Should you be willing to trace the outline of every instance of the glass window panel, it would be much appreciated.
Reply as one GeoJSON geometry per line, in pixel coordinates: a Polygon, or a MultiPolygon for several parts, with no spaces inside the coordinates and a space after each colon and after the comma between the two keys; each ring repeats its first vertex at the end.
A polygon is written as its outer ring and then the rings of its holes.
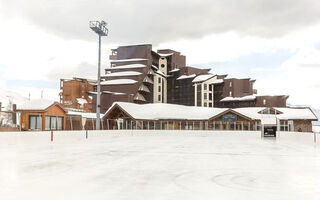
{"type": "Polygon", "coordinates": [[[51,117],[51,130],[56,130],[56,125],[57,125],[56,121],[56,117],[51,117]]]}
{"type": "Polygon", "coordinates": [[[45,130],[50,130],[50,116],[46,116],[45,121],[45,130]]]}
{"type": "Polygon", "coordinates": [[[62,117],[57,117],[57,130],[62,130],[62,117]]]}
{"type": "Polygon", "coordinates": [[[36,128],[37,130],[41,130],[41,118],[42,117],[38,116],[36,118],[36,128]]]}
{"type": "Polygon", "coordinates": [[[36,120],[35,116],[30,116],[30,129],[34,129],[32,130],[36,129],[36,120]]]}

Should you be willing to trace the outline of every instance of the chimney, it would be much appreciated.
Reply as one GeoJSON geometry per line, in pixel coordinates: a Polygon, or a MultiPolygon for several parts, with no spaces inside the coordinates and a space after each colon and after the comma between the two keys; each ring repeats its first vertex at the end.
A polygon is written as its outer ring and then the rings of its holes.
{"type": "Polygon", "coordinates": [[[13,104],[12,120],[13,124],[17,124],[17,114],[16,116],[17,111],[16,113],[17,108],[16,104],[13,104]]]}

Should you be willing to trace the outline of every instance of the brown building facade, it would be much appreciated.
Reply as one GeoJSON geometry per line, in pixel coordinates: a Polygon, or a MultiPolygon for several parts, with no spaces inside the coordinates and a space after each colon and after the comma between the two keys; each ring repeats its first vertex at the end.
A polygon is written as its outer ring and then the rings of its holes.
{"type": "Polygon", "coordinates": [[[46,100],[38,99],[40,100],[31,100],[20,106],[17,110],[19,114],[20,118],[20,124],[21,130],[25,131],[29,130],[34,131],[59,130],[64,130],[66,126],[66,112],[63,108],[59,103],[46,100]]]}
{"type": "MultiPolygon", "coordinates": [[[[257,91],[254,87],[255,80],[248,79],[227,78],[227,75],[215,75],[210,73],[210,69],[203,69],[186,66],[186,57],[179,52],[169,49],[162,49],[154,52],[151,44],[143,44],[141,45],[121,46],[112,50],[110,57],[111,66],[105,69],[105,73],[102,77],[101,86],[101,112],[104,113],[115,101],[127,102],[131,102],[139,104],[150,103],[170,103],[183,105],[207,107],[227,107],[231,108],[246,107],[269,106],[285,107],[288,96],[258,96],[257,91]]],[[[92,111],[95,112],[96,106],[96,92],[89,92],[92,97],[92,111]]]]}
{"type": "Polygon", "coordinates": [[[96,82],[97,81],[80,78],[75,78],[71,79],[60,79],[60,87],[61,91],[59,95],[60,95],[60,103],[66,108],[71,108],[83,110],[89,113],[92,109],[92,97],[88,93],[93,91],[93,86],[96,82]]]}

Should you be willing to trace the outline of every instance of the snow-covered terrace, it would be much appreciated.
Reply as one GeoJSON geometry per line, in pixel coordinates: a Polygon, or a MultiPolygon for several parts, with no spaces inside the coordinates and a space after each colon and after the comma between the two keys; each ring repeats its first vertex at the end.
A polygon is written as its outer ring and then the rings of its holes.
{"type": "Polygon", "coordinates": [[[220,100],[221,102],[236,101],[246,101],[255,100],[256,98],[256,96],[254,95],[247,95],[249,96],[239,97],[226,97],[220,100]]]}
{"type": "Polygon", "coordinates": [[[107,68],[112,70],[113,68],[114,70],[119,69],[131,69],[140,68],[144,68],[147,66],[143,64],[129,64],[128,65],[114,66],[116,67],[107,68]]]}
{"type": "Polygon", "coordinates": [[[119,85],[134,84],[138,82],[136,80],[128,79],[116,79],[114,80],[110,80],[101,82],[100,84],[103,85],[119,85]]]}
{"type": "Polygon", "coordinates": [[[115,72],[104,75],[101,77],[114,77],[129,76],[136,76],[141,75],[141,73],[136,71],[123,71],[119,72],[115,72]]]}
{"type": "Polygon", "coordinates": [[[149,59],[141,58],[133,58],[131,59],[125,59],[113,60],[109,61],[112,63],[116,63],[129,62],[141,61],[145,61],[149,59]]]}

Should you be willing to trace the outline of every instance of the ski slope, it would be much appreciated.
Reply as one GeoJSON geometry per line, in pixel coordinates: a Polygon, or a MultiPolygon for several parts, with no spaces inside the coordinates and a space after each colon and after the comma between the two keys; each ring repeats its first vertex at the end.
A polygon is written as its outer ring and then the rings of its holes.
{"type": "Polygon", "coordinates": [[[99,131],[89,132],[87,139],[84,131],[54,133],[53,142],[50,142],[50,132],[29,133],[0,133],[0,199],[27,199],[40,200],[75,199],[79,200],[90,199],[98,200],[107,199],[130,199],[167,200],[165,199],[184,200],[198,199],[202,200],[213,199],[262,200],[279,199],[283,200],[304,199],[318,199],[320,195],[320,136],[318,135],[319,143],[314,144],[313,134],[303,133],[281,133],[279,138],[261,138],[259,132],[162,131],[141,131],[99,131]]]}

